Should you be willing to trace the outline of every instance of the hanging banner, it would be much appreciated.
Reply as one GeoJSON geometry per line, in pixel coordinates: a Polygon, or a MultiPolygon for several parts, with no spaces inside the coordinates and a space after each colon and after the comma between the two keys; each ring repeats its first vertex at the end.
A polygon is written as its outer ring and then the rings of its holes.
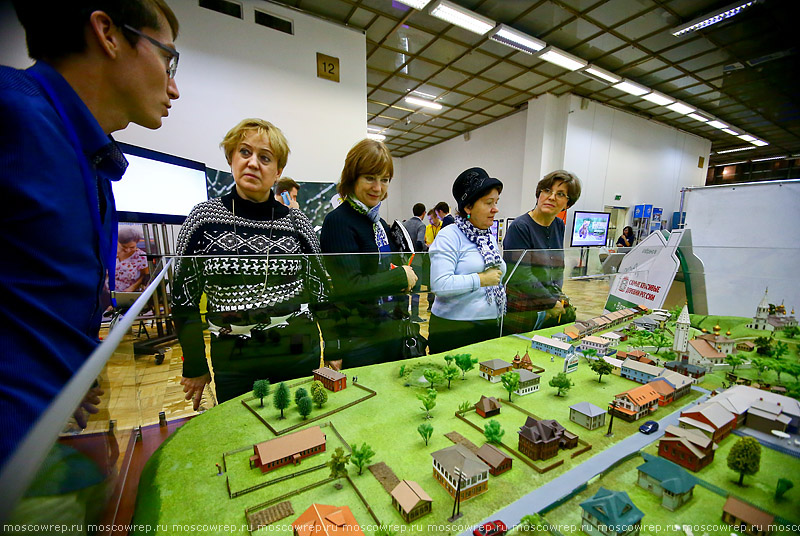
{"type": "Polygon", "coordinates": [[[671,232],[668,240],[659,232],[648,235],[625,256],[620,264],[617,275],[612,282],[605,308],[606,312],[614,311],[641,305],[651,309],[661,308],[665,300],[680,264],[676,251],[684,231],[678,230],[671,232]]]}

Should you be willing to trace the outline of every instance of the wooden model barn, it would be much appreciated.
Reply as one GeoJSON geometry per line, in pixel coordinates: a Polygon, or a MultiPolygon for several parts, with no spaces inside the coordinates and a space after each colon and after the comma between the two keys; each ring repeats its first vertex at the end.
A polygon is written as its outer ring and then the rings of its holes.
{"type": "Polygon", "coordinates": [[[326,437],[319,426],[314,426],[303,430],[254,445],[254,455],[250,457],[250,469],[260,467],[262,474],[289,464],[298,464],[303,458],[326,451],[326,437]]]}
{"type": "Polygon", "coordinates": [[[494,397],[487,397],[482,395],[480,400],[475,405],[476,412],[484,418],[488,418],[500,414],[501,403],[494,397]]]}
{"type": "Polygon", "coordinates": [[[421,488],[417,482],[408,480],[401,480],[391,492],[393,507],[399,512],[406,522],[410,523],[423,516],[430,513],[432,508],[432,498],[421,488]]]}
{"type": "Polygon", "coordinates": [[[347,386],[347,376],[341,372],[325,367],[311,371],[315,381],[320,381],[326,389],[335,392],[345,389],[347,386]]]}
{"type": "Polygon", "coordinates": [[[459,473],[461,478],[460,493],[460,500],[464,501],[487,491],[488,487],[488,481],[489,467],[468,449],[459,443],[450,447],[431,453],[433,460],[433,476],[448,492],[454,498],[458,489],[459,473]]]}

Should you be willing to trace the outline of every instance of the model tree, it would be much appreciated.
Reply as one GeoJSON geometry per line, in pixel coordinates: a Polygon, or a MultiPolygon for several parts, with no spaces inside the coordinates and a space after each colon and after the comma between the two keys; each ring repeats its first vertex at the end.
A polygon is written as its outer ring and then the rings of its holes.
{"type": "Polygon", "coordinates": [[[299,411],[304,421],[309,416],[312,411],[313,404],[312,399],[308,396],[298,399],[296,402],[299,411]]]}
{"type": "Polygon", "coordinates": [[[253,393],[254,397],[260,399],[260,407],[264,407],[263,399],[269,395],[270,387],[270,382],[267,380],[256,380],[253,385],[253,393]]]}
{"type": "Polygon", "coordinates": [[[794,377],[796,382],[800,382],[800,363],[796,362],[792,362],[794,363],[789,363],[785,364],[786,372],[794,377]]]}
{"type": "Polygon", "coordinates": [[[330,478],[339,478],[347,475],[347,470],[346,466],[349,461],[349,459],[345,456],[343,447],[337,447],[331,457],[327,464],[330,469],[330,478]]]}
{"type": "Polygon", "coordinates": [[[739,472],[740,476],[737,485],[742,486],[744,475],[753,475],[758,472],[760,468],[761,446],[755,438],[749,437],[742,437],[734,444],[729,453],[727,459],[727,464],[730,469],[739,472]]]}
{"type": "Polygon", "coordinates": [[[764,372],[770,368],[769,366],[770,364],[768,359],[764,358],[753,358],[751,361],[752,366],[757,370],[758,377],[761,378],[763,372],[764,372]]]}
{"type": "Polygon", "coordinates": [[[731,373],[735,373],[736,368],[744,363],[744,359],[732,354],[725,357],[725,361],[732,367],[731,373]]]}
{"type": "Polygon", "coordinates": [[[362,442],[361,448],[357,446],[353,448],[350,459],[351,463],[358,468],[358,475],[362,475],[363,468],[369,464],[376,453],[368,444],[362,442]]]}
{"type": "Polygon", "coordinates": [[[592,348],[589,348],[582,351],[583,354],[586,359],[587,362],[590,363],[595,360],[597,359],[597,350],[592,348]]]}
{"type": "Polygon", "coordinates": [[[780,500],[786,492],[793,488],[794,486],[793,482],[785,478],[780,478],[777,483],[775,494],[774,496],[776,500],[780,500]]]}
{"type": "Polygon", "coordinates": [[[767,337],[759,337],[754,340],[754,343],[757,349],[757,353],[761,355],[769,355],[771,351],[771,340],[767,337]]]}
{"type": "Polygon", "coordinates": [[[512,400],[512,393],[519,388],[520,378],[519,373],[513,371],[509,371],[501,375],[501,382],[504,388],[508,393],[508,399],[510,403],[512,400]]]}
{"type": "Polygon", "coordinates": [[[299,401],[303,398],[305,398],[309,397],[309,395],[308,391],[304,388],[300,387],[295,392],[294,397],[294,401],[296,405],[299,405],[299,401]]]}
{"type": "Polygon", "coordinates": [[[562,396],[562,394],[568,392],[574,384],[567,376],[567,374],[563,372],[556,374],[549,382],[549,385],[557,389],[557,396],[562,396]]]}
{"type": "Polygon", "coordinates": [[[780,359],[788,353],[788,346],[785,342],[781,341],[777,341],[777,342],[771,352],[772,357],[776,359],[780,359]]]}
{"type": "Polygon", "coordinates": [[[500,424],[498,420],[492,419],[484,426],[484,434],[487,442],[495,444],[501,444],[502,437],[505,433],[500,424]]]}
{"type": "Polygon", "coordinates": [[[474,368],[478,361],[478,358],[474,358],[469,354],[457,354],[455,358],[455,362],[457,367],[462,371],[462,379],[465,379],[465,374],[474,368]]]}
{"type": "Polygon", "coordinates": [[[448,354],[444,356],[444,360],[445,360],[447,365],[452,365],[455,359],[455,356],[450,354],[448,354]]]}
{"type": "Polygon", "coordinates": [[[607,375],[613,373],[613,366],[608,362],[603,359],[599,359],[590,363],[589,365],[592,371],[599,375],[598,382],[601,383],[602,375],[607,375]]]}
{"type": "Polygon", "coordinates": [[[799,326],[788,326],[783,329],[784,335],[789,338],[794,338],[799,335],[800,335],[800,328],[797,327],[799,326]]]}
{"type": "Polygon", "coordinates": [[[429,422],[424,422],[418,426],[417,430],[418,432],[425,442],[426,447],[429,440],[432,435],[433,431],[433,427],[429,422]]]}
{"type": "Polygon", "coordinates": [[[423,370],[423,377],[431,384],[430,388],[434,389],[436,384],[441,382],[444,378],[441,372],[436,370],[428,369],[423,370]]]}
{"type": "Polygon", "coordinates": [[[273,396],[273,404],[276,409],[280,410],[281,414],[280,419],[284,419],[284,410],[289,407],[290,401],[290,392],[288,387],[285,382],[281,382],[273,396]]]}
{"type": "Polygon", "coordinates": [[[426,410],[426,419],[430,419],[430,410],[434,408],[436,404],[437,391],[434,389],[428,389],[426,395],[417,395],[417,398],[421,401],[423,405],[422,409],[426,410]]]}
{"type": "Polygon", "coordinates": [[[459,410],[461,413],[465,413],[469,411],[470,409],[474,408],[474,404],[469,401],[463,401],[459,406],[459,410]]]}
{"type": "Polygon", "coordinates": [[[787,364],[782,361],[778,359],[769,359],[769,368],[777,374],[778,381],[781,382],[781,374],[787,371],[787,364]]]}
{"type": "Polygon", "coordinates": [[[313,382],[311,387],[312,399],[319,409],[327,402],[328,398],[327,391],[324,386],[319,380],[313,382]]]}
{"type": "Polygon", "coordinates": [[[444,368],[443,374],[443,378],[447,381],[447,386],[449,390],[451,387],[451,381],[457,378],[459,374],[459,370],[457,366],[449,364],[444,368]]]}
{"type": "Polygon", "coordinates": [[[658,354],[662,348],[668,347],[672,344],[673,340],[663,329],[656,329],[650,334],[649,340],[652,345],[656,347],[656,354],[658,354]]]}

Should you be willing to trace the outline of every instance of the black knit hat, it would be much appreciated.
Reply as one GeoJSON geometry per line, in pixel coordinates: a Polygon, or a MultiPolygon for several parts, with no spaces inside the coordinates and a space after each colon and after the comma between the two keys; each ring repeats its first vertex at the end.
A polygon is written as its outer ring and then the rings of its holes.
{"type": "Polygon", "coordinates": [[[462,172],[456,179],[453,185],[452,191],[458,207],[459,212],[463,212],[464,207],[473,203],[487,192],[495,188],[502,192],[503,186],[502,182],[495,178],[490,177],[484,169],[475,167],[462,172]]]}

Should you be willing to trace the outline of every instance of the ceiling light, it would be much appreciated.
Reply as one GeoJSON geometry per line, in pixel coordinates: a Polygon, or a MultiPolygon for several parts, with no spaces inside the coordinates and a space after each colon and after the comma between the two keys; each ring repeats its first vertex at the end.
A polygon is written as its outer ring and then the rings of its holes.
{"type": "Polygon", "coordinates": [[[605,70],[590,64],[590,65],[580,71],[583,74],[591,76],[592,78],[599,79],[606,83],[615,84],[621,81],[623,79],[616,75],[605,70]]]}
{"type": "Polygon", "coordinates": [[[672,104],[666,107],[680,114],[686,115],[696,111],[696,109],[685,104],[677,101],[672,104]]]}
{"type": "Polygon", "coordinates": [[[663,94],[655,91],[653,92],[642,96],[642,98],[658,105],[666,106],[676,101],[674,99],[663,94]]]}
{"type": "Polygon", "coordinates": [[[671,30],[672,34],[677,37],[715,24],[740,13],[741,11],[757,2],[757,0],[740,0],[723,8],[692,20],[682,25],[676,27],[671,30]]]}
{"type": "Polygon", "coordinates": [[[372,125],[368,125],[367,128],[368,131],[378,132],[382,131],[385,127],[383,127],[372,125]]]}
{"type": "Polygon", "coordinates": [[[726,124],[721,122],[717,120],[713,120],[708,123],[708,125],[718,129],[724,129],[729,127],[726,124]]]}
{"type": "Polygon", "coordinates": [[[436,95],[429,94],[418,90],[411,90],[410,93],[428,100],[434,100],[439,97],[436,95]]]}
{"type": "Polygon", "coordinates": [[[686,116],[698,121],[703,122],[709,122],[709,119],[699,114],[695,113],[691,113],[686,116]]]}
{"type": "Polygon", "coordinates": [[[747,163],[747,161],[735,161],[737,162],[733,162],[718,164],[717,164],[713,167],[723,167],[727,166],[736,165],[747,163]]]}
{"type": "Polygon", "coordinates": [[[769,145],[769,143],[762,140],[757,139],[751,142],[751,143],[756,146],[760,147],[764,146],[769,145]]]}
{"type": "Polygon", "coordinates": [[[443,105],[430,101],[414,97],[409,96],[405,97],[405,101],[412,104],[437,110],[441,110],[443,105]]]}
{"type": "Polygon", "coordinates": [[[650,89],[644,86],[631,82],[627,80],[623,80],[622,82],[618,83],[613,86],[614,88],[636,96],[641,96],[651,91],[650,89]]]}
{"type": "Polygon", "coordinates": [[[539,58],[564,68],[571,71],[574,71],[586,66],[588,62],[549,45],[539,56],[539,58]]]}
{"type": "Polygon", "coordinates": [[[376,133],[368,132],[366,136],[369,140],[370,139],[383,142],[386,138],[386,136],[381,134],[376,133]]]}
{"type": "Polygon", "coordinates": [[[786,155],[782,155],[780,156],[768,157],[757,159],[752,159],[751,162],[759,162],[775,160],[784,159],[786,158],[786,155]]]}
{"type": "Polygon", "coordinates": [[[546,43],[508,26],[504,24],[500,24],[487,35],[490,39],[529,54],[532,54],[545,48],[546,43]]]}
{"type": "Polygon", "coordinates": [[[756,140],[756,138],[748,134],[744,134],[737,136],[744,141],[748,142],[752,142],[756,140]]]}
{"type": "Polygon", "coordinates": [[[736,148],[717,151],[716,154],[723,154],[748,150],[756,148],[753,146],[746,146],[744,147],[740,147],[736,148]]]}
{"type": "Polygon", "coordinates": [[[723,128],[722,131],[735,136],[739,136],[740,133],[733,130],[729,128],[723,128]]]}
{"type": "Polygon", "coordinates": [[[431,0],[397,0],[398,2],[406,5],[415,9],[420,10],[424,8],[431,0]]]}
{"type": "Polygon", "coordinates": [[[494,28],[496,23],[492,20],[446,0],[439,0],[431,6],[429,13],[433,16],[447,22],[478,34],[482,35],[494,28]]]}

